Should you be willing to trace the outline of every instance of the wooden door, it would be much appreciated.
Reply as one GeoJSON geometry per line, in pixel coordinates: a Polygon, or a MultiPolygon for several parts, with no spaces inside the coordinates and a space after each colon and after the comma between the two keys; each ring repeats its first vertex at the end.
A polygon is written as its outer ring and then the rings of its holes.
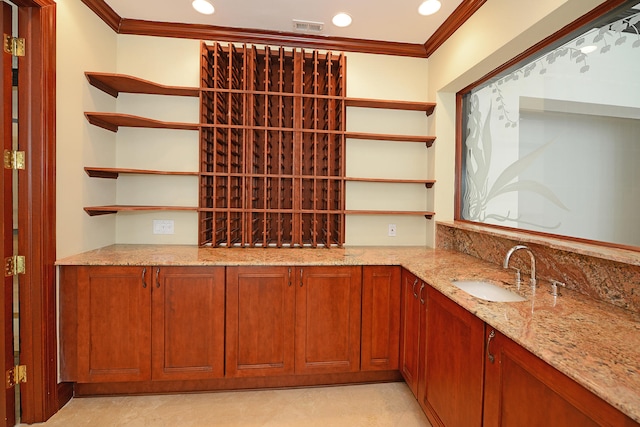
{"type": "Polygon", "coordinates": [[[400,337],[400,371],[410,389],[417,398],[418,394],[417,389],[418,385],[418,370],[420,326],[420,313],[421,309],[420,296],[421,292],[424,292],[424,284],[414,275],[403,268],[401,278],[401,295],[400,326],[401,330],[400,337]]]}
{"type": "Polygon", "coordinates": [[[227,313],[226,336],[226,376],[231,377],[264,376],[294,374],[294,312],[295,298],[294,273],[291,267],[227,267],[227,313]]]}
{"type": "Polygon", "coordinates": [[[360,367],[361,285],[361,267],[348,266],[344,267],[296,267],[296,278],[295,371],[300,374],[317,373],[356,372],[360,367]]]}
{"type": "Polygon", "coordinates": [[[224,376],[224,333],[225,311],[225,284],[224,267],[153,267],[151,272],[153,276],[150,282],[152,297],[152,380],[180,380],[220,378],[224,376]]]}
{"type": "MultiPolygon", "coordinates": [[[[2,77],[2,83],[0,87],[0,95],[3,105],[2,113],[0,117],[0,130],[2,128],[3,152],[11,151],[13,146],[12,129],[12,55],[3,50],[0,54],[0,66],[2,77]]],[[[2,274],[4,286],[0,303],[3,325],[0,340],[2,344],[2,365],[5,372],[14,366],[13,327],[13,275],[2,274]]],[[[4,263],[5,259],[14,255],[13,222],[13,171],[3,167],[0,176],[0,185],[2,189],[3,199],[1,218],[2,250],[0,261],[4,263]]],[[[14,388],[7,388],[0,385],[0,422],[12,427],[15,423],[15,397],[14,388]]],[[[3,2],[0,14],[4,34],[12,34],[12,14],[10,5],[3,2]]]]}
{"type": "MultiPolygon", "coordinates": [[[[419,362],[425,364],[420,374],[418,390],[418,399],[433,425],[452,427],[481,427],[482,421],[484,339],[484,322],[443,295],[432,287],[427,286],[426,332],[425,355],[419,362]]],[[[529,425],[516,423],[511,425],[529,425]]]]}
{"type": "Polygon", "coordinates": [[[601,399],[497,331],[487,327],[486,335],[487,343],[487,355],[485,364],[484,426],[494,426],[568,427],[611,426],[639,426],[635,422],[601,399]]]}
{"type": "Polygon", "coordinates": [[[399,365],[400,313],[401,267],[397,266],[363,266],[362,301],[361,368],[364,371],[379,370],[397,370],[399,365]]]}
{"type": "Polygon", "coordinates": [[[108,266],[84,266],[78,268],[78,302],[77,306],[78,340],[78,382],[117,382],[151,380],[151,298],[152,272],[150,267],[108,266]]]}

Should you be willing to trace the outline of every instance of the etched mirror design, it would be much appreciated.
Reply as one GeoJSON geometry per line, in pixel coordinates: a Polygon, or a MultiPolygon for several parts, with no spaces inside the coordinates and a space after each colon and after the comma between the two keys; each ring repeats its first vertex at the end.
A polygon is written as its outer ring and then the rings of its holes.
{"type": "Polygon", "coordinates": [[[640,247],[640,227],[638,223],[640,208],[640,77],[640,3],[636,0],[613,12],[512,68],[473,88],[463,96],[462,126],[461,219],[477,222],[629,246],[640,247]]]}

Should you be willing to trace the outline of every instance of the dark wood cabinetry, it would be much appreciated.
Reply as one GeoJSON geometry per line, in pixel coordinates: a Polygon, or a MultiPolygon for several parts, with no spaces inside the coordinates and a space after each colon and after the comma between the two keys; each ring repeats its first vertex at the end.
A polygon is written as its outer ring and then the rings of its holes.
{"type": "Polygon", "coordinates": [[[397,370],[399,366],[400,314],[401,278],[401,266],[363,266],[362,298],[362,320],[361,367],[362,371],[373,370],[397,370]]]}
{"type": "MultiPolygon", "coordinates": [[[[420,360],[421,365],[418,392],[418,400],[434,426],[461,427],[480,427],[482,423],[483,379],[484,322],[430,286],[426,286],[426,321],[422,325],[426,338],[424,356],[420,360]]],[[[516,423],[508,425],[529,425],[516,423]]]]}
{"type": "Polygon", "coordinates": [[[484,426],[521,426],[544,427],[552,425],[556,427],[593,426],[638,426],[638,424],[571,379],[492,328],[487,328],[487,359],[485,363],[484,426]]]}
{"type": "Polygon", "coordinates": [[[83,266],[78,267],[63,267],[61,287],[65,293],[62,304],[65,310],[62,322],[62,353],[69,355],[61,368],[63,380],[85,383],[118,382],[222,377],[224,364],[224,267],[173,267],[83,266]],[[75,283],[66,279],[76,277],[75,283]],[[72,328],[77,323],[77,334],[72,328]]]}
{"type": "Polygon", "coordinates": [[[360,370],[360,339],[361,267],[229,267],[227,273],[228,288],[227,303],[227,376],[233,377],[296,374],[314,374],[356,372],[360,370]]]}

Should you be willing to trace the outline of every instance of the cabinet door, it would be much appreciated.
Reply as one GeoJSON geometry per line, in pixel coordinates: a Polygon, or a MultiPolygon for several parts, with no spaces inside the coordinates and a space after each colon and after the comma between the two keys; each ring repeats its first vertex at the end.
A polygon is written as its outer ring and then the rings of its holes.
{"type": "Polygon", "coordinates": [[[226,336],[226,376],[234,377],[293,374],[294,370],[294,315],[295,291],[293,269],[286,267],[227,267],[227,313],[226,336]]]}
{"type": "Polygon", "coordinates": [[[150,286],[151,282],[151,269],[147,267],[99,266],[78,267],[78,316],[77,320],[78,328],[78,382],[140,381],[150,379],[151,355],[151,302],[150,286]]]}
{"type": "Polygon", "coordinates": [[[296,373],[319,373],[356,372],[360,369],[361,283],[361,267],[298,267],[296,282],[295,367],[296,373]]]}
{"type": "MultiPolygon", "coordinates": [[[[424,365],[419,382],[419,401],[433,424],[450,427],[468,427],[481,426],[482,422],[484,340],[484,323],[471,313],[462,308],[433,288],[427,286],[426,352],[421,361],[424,365]]],[[[530,425],[517,423],[512,425],[530,425]]]]}
{"type": "Polygon", "coordinates": [[[484,425],[491,426],[573,427],[604,426],[637,426],[638,424],[565,375],[555,369],[517,344],[491,328],[487,328],[487,359],[485,363],[485,386],[484,425]]]}
{"type": "Polygon", "coordinates": [[[418,376],[419,342],[420,332],[420,314],[421,310],[420,295],[424,293],[423,283],[415,276],[403,268],[401,279],[401,307],[400,314],[401,318],[400,326],[401,330],[400,339],[400,369],[401,373],[412,392],[417,398],[418,376]]]}
{"type": "Polygon", "coordinates": [[[363,266],[362,322],[361,367],[362,371],[381,370],[398,370],[400,319],[400,297],[401,281],[400,274],[401,268],[397,266],[363,266]]]}
{"type": "Polygon", "coordinates": [[[152,379],[157,380],[177,380],[218,378],[224,376],[224,328],[225,286],[224,267],[153,267],[150,283],[152,290],[152,311],[153,315],[152,332],[153,343],[152,350],[152,379]]]}

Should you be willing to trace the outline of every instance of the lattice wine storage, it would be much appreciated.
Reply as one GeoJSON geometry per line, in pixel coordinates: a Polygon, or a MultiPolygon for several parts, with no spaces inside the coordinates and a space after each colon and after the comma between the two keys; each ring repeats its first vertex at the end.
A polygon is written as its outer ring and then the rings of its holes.
{"type": "Polygon", "coordinates": [[[345,104],[346,60],[343,55],[293,49],[213,44],[203,44],[201,62],[201,133],[199,223],[199,241],[200,245],[277,247],[290,246],[342,246],[344,242],[345,190],[345,104]]]}

